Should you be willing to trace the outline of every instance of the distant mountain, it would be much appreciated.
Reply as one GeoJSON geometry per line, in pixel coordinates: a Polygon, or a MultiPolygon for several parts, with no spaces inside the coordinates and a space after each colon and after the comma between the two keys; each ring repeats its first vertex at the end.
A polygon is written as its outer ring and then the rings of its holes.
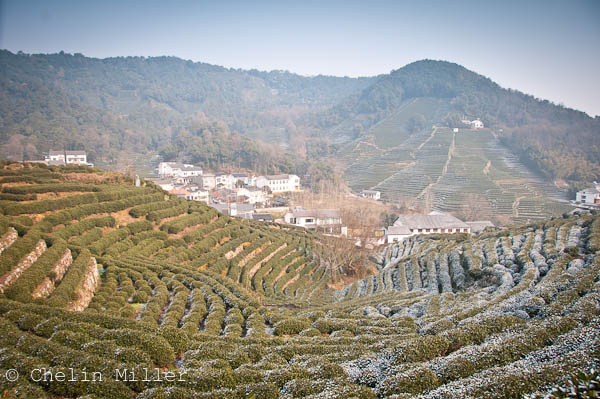
{"type": "MultiPolygon", "coordinates": [[[[287,72],[232,69],[170,57],[124,57],[96,59],[77,54],[30,55],[0,50],[0,156],[19,160],[37,158],[50,148],[87,149],[91,158],[108,162],[130,153],[144,154],[150,151],[171,158],[202,162],[208,167],[231,164],[273,172],[294,170],[299,163],[336,157],[350,165],[360,159],[349,148],[354,144],[375,137],[375,145],[392,148],[431,130],[433,125],[460,126],[462,117],[481,119],[494,135],[526,164],[549,178],[573,181],[590,181],[600,178],[600,119],[515,91],[503,89],[491,80],[452,63],[427,60],[415,62],[386,75],[371,78],[305,77],[287,72]],[[291,152],[284,155],[280,145],[291,152]]],[[[373,170],[375,175],[386,175],[390,170],[373,170]]],[[[401,164],[408,159],[400,157],[394,163],[401,164]]]]}
{"type": "Polygon", "coordinates": [[[317,126],[327,130],[329,134],[340,141],[348,141],[364,136],[372,126],[388,117],[411,101],[422,98],[432,98],[438,100],[428,108],[414,114],[412,119],[408,119],[403,127],[410,130],[423,124],[441,124],[459,128],[461,118],[479,118],[499,135],[502,141],[525,162],[549,178],[559,178],[589,181],[600,178],[600,118],[592,118],[582,112],[574,110],[512,90],[503,89],[496,83],[457,64],[441,61],[424,60],[412,63],[387,75],[381,76],[371,85],[319,116],[317,126]]]}
{"type": "MultiPolygon", "coordinates": [[[[231,69],[169,57],[124,57],[101,59],[88,58],[80,54],[29,55],[0,50],[0,140],[2,156],[18,159],[37,158],[50,148],[86,148],[93,158],[113,158],[124,152],[167,151],[171,156],[178,137],[185,137],[188,132],[195,136],[231,134],[239,133],[277,143],[287,142],[290,131],[296,132],[293,121],[301,115],[324,110],[368,86],[374,78],[305,77],[282,71],[263,72],[231,69]]],[[[212,149],[210,154],[181,154],[193,158],[203,158],[219,164],[229,161],[220,149],[212,149]]],[[[254,152],[256,146],[239,136],[235,141],[242,141],[240,148],[254,152]]],[[[247,166],[251,166],[253,160],[247,159],[247,166]]]]}

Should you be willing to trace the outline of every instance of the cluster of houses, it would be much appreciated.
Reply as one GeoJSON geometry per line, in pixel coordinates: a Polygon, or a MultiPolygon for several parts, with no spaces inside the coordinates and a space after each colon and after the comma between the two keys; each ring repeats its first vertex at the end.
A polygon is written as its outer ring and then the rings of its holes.
{"type": "Polygon", "coordinates": [[[245,173],[227,173],[223,172],[211,173],[204,173],[201,167],[189,164],[174,162],[161,162],[156,171],[159,177],[158,179],[149,179],[171,194],[190,200],[201,201],[215,207],[224,213],[234,216],[252,218],[254,206],[278,206],[285,205],[285,200],[277,195],[284,193],[301,191],[300,178],[295,175],[286,174],[259,176],[249,175],[245,173]]]}

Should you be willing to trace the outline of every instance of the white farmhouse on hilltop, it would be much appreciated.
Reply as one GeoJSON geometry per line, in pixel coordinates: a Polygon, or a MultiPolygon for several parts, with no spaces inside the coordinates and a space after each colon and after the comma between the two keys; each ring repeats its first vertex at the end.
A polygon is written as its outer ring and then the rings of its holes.
{"type": "Polygon", "coordinates": [[[381,194],[380,191],[373,190],[369,190],[365,189],[366,190],[362,190],[361,195],[362,197],[371,199],[378,200],[381,198],[381,194]]]}
{"type": "Polygon", "coordinates": [[[464,120],[460,121],[466,125],[469,125],[471,129],[482,129],[485,127],[484,126],[483,122],[479,119],[471,120],[473,121],[466,119],[462,119],[464,120]]]}
{"type": "Polygon", "coordinates": [[[261,176],[257,177],[256,182],[256,187],[261,188],[268,187],[272,193],[289,192],[293,192],[300,191],[300,181],[299,177],[295,175],[282,174],[280,175],[275,175],[261,176]]]}
{"type": "Polygon", "coordinates": [[[50,165],[63,165],[67,164],[84,165],[93,166],[87,162],[87,156],[86,152],[81,150],[67,151],[56,151],[50,150],[47,157],[45,157],[45,161],[50,165]]]}

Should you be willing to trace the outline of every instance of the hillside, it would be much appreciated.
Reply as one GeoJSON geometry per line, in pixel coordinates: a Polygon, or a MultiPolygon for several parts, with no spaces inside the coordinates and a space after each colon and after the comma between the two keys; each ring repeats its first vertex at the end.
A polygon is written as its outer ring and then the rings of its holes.
{"type": "Polygon", "coordinates": [[[338,291],[328,288],[332,270],[323,262],[326,240],[300,229],[227,217],[204,205],[171,197],[149,183],[138,188],[120,174],[77,167],[49,167],[3,163],[0,172],[0,325],[0,371],[11,378],[0,378],[0,390],[4,397],[67,398],[320,398],[379,397],[510,398],[564,384],[573,375],[599,366],[600,306],[600,216],[584,215],[543,221],[511,230],[499,230],[479,236],[456,235],[415,237],[372,254],[381,271],[338,291]],[[76,376],[77,382],[34,378],[31,370],[50,367],[76,376]],[[114,370],[131,372],[126,379],[114,370]]]}
{"type": "MultiPolygon", "coordinates": [[[[174,139],[189,131],[198,136],[198,131],[218,135],[224,131],[273,143],[286,143],[295,130],[293,122],[300,115],[325,109],[367,86],[372,78],[353,79],[322,76],[305,77],[282,71],[265,72],[230,69],[203,63],[196,63],[173,57],[124,57],[101,59],[88,58],[80,54],[40,54],[36,55],[14,54],[3,49],[0,53],[0,106],[3,114],[0,129],[1,154],[16,159],[40,159],[42,151],[65,146],[69,149],[86,148],[94,160],[118,158],[120,154],[167,150],[174,139]]],[[[235,136],[234,141],[242,142],[241,148],[251,147],[247,152],[251,154],[256,145],[242,136],[235,136]]],[[[260,151],[260,156],[242,159],[247,162],[275,158],[266,151],[260,151]]],[[[209,154],[211,162],[225,162],[218,152],[209,154]]],[[[205,153],[192,152],[180,156],[203,157],[205,153]]]]}
{"type": "Polygon", "coordinates": [[[459,65],[443,61],[424,60],[415,62],[377,78],[375,82],[360,93],[349,98],[320,116],[319,125],[328,130],[329,134],[341,141],[354,140],[373,133],[371,129],[391,118],[390,126],[385,133],[377,132],[377,136],[385,135],[387,145],[399,145],[405,132],[413,133],[438,123],[450,127],[461,127],[460,121],[464,115],[470,119],[478,118],[500,135],[502,141],[525,163],[547,178],[588,182],[600,178],[600,118],[591,118],[587,114],[535,98],[517,91],[504,89],[489,79],[459,65]],[[432,98],[437,101],[411,111],[407,118],[394,124],[394,115],[414,102],[432,98]]]}
{"type": "Polygon", "coordinates": [[[415,62],[386,75],[370,78],[305,77],[286,72],[231,69],[169,57],[127,57],[96,59],[77,54],[26,55],[0,51],[0,156],[13,159],[39,159],[45,150],[60,148],[88,150],[90,160],[103,167],[121,171],[131,168],[142,175],[150,174],[159,160],[184,160],[210,169],[241,168],[264,174],[285,173],[310,176],[313,190],[319,187],[319,180],[337,180],[342,172],[348,186],[357,191],[368,188],[382,191],[384,200],[412,203],[414,208],[462,213],[474,203],[480,218],[494,219],[497,223],[528,222],[554,216],[570,209],[566,191],[555,188],[554,181],[571,183],[571,189],[600,178],[600,119],[501,87],[487,78],[449,62],[427,60],[415,62]],[[487,128],[475,133],[464,128],[461,118],[481,119],[487,128]],[[456,135],[451,128],[462,128],[456,135]]]}

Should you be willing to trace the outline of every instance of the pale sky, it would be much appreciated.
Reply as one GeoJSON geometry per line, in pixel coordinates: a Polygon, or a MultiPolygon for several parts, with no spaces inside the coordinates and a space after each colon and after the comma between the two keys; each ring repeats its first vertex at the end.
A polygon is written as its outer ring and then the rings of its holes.
{"type": "Polygon", "coordinates": [[[600,114],[600,1],[591,0],[451,1],[311,1],[170,1],[2,0],[0,4],[0,48],[28,53],[54,53],[62,51],[100,58],[132,55],[155,56],[168,55],[235,68],[268,70],[281,69],[305,75],[370,76],[389,72],[417,60],[427,58],[455,62],[490,78],[506,88],[512,88],[586,112],[592,116],[600,114]]]}

